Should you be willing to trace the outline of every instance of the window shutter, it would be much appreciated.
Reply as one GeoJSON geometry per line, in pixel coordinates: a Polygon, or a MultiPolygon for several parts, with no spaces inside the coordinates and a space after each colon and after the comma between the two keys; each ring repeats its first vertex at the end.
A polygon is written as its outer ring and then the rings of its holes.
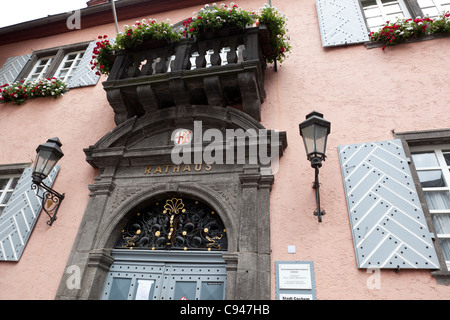
{"type": "Polygon", "coordinates": [[[78,87],[94,85],[97,83],[100,76],[96,74],[96,69],[92,70],[90,62],[92,59],[94,49],[96,45],[96,41],[92,41],[88,46],[79,65],[76,70],[74,75],[67,84],[68,89],[78,87]]]}
{"type": "Polygon", "coordinates": [[[368,36],[368,32],[362,12],[358,0],[316,0],[316,5],[322,42],[322,47],[327,47],[366,42],[369,40],[368,36]]]}
{"type": "MultiPolygon", "coordinates": [[[[4,211],[0,217],[0,261],[19,261],[28,240],[41,211],[42,204],[41,199],[36,195],[37,191],[31,189],[32,181],[31,173],[34,168],[30,167],[25,169],[4,211]]],[[[51,188],[58,172],[60,166],[56,166],[44,181],[45,184],[51,188]]]]}
{"type": "Polygon", "coordinates": [[[0,85],[7,84],[11,84],[15,81],[19,74],[22,70],[29,60],[32,54],[28,54],[26,55],[12,57],[8,58],[5,63],[0,70],[0,85]]]}
{"type": "Polygon", "coordinates": [[[432,240],[433,235],[429,231],[411,174],[405,154],[400,139],[396,140],[339,146],[339,155],[353,237],[358,268],[380,268],[439,269],[439,263],[432,240]]]}

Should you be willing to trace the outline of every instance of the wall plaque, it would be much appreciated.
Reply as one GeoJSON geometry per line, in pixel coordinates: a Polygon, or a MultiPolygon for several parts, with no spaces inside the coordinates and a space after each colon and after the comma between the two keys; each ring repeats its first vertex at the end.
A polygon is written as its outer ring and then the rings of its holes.
{"type": "Polygon", "coordinates": [[[312,289],[311,280],[310,264],[292,263],[284,263],[278,265],[279,279],[279,289],[312,289]]]}
{"type": "Polygon", "coordinates": [[[313,261],[276,261],[276,295],[278,300],[315,300],[315,284],[313,266],[313,261]]]}

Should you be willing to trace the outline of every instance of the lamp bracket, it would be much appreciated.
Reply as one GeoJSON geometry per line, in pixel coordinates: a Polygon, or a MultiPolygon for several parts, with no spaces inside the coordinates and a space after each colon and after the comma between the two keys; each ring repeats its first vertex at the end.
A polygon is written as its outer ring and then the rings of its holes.
{"type": "Polygon", "coordinates": [[[313,187],[311,187],[315,190],[316,200],[317,209],[315,210],[313,214],[316,216],[318,216],[318,221],[321,222],[322,222],[322,220],[321,216],[325,215],[327,213],[323,210],[321,210],[320,203],[320,195],[319,190],[320,186],[319,179],[319,166],[315,166],[315,180],[313,183],[313,187]]]}
{"type": "Polygon", "coordinates": [[[50,218],[47,223],[50,227],[56,219],[56,216],[59,209],[61,203],[65,196],[65,194],[60,194],[51,188],[46,185],[42,182],[38,184],[33,181],[30,189],[37,190],[36,194],[42,201],[42,208],[50,218]],[[39,192],[40,188],[45,191],[40,196],[39,192]]]}

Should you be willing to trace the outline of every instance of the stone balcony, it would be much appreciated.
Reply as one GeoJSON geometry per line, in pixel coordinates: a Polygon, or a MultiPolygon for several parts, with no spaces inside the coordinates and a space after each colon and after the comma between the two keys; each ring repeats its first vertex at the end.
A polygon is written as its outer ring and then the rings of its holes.
{"type": "Polygon", "coordinates": [[[261,104],[265,100],[264,81],[264,72],[266,65],[263,53],[268,47],[269,35],[265,26],[247,28],[242,33],[220,34],[210,34],[201,39],[191,38],[185,39],[171,45],[152,48],[146,48],[117,52],[114,64],[107,81],[102,83],[107,94],[107,98],[115,113],[115,121],[117,125],[134,116],[140,117],[165,108],[201,105],[218,106],[225,107],[230,106],[241,110],[260,122],[261,104]]]}

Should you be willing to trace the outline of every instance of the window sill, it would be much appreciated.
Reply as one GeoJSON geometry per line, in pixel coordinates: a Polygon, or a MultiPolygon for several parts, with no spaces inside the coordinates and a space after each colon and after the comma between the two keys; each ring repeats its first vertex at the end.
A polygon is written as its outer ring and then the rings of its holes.
{"type": "MultiPolygon", "coordinates": [[[[437,39],[446,38],[450,37],[450,34],[446,33],[436,33],[432,34],[426,35],[416,38],[408,39],[408,40],[398,43],[400,44],[404,44],[418,42],[437,39]]],[[[369,42],[371,41],[363,43],[367,49],[378,48],[382,47],[385,45],[381,42],[369,42]]],[[[390,47],[394,47],[396,46],[392,46],[390,47]]]]}
{"type": "Polygon", "coordinates": [[[450,271],[439,270],[437,271],[432,271],[431,274],[436,280],[438,284],[443,285],[450,285],[450,271]]]}

